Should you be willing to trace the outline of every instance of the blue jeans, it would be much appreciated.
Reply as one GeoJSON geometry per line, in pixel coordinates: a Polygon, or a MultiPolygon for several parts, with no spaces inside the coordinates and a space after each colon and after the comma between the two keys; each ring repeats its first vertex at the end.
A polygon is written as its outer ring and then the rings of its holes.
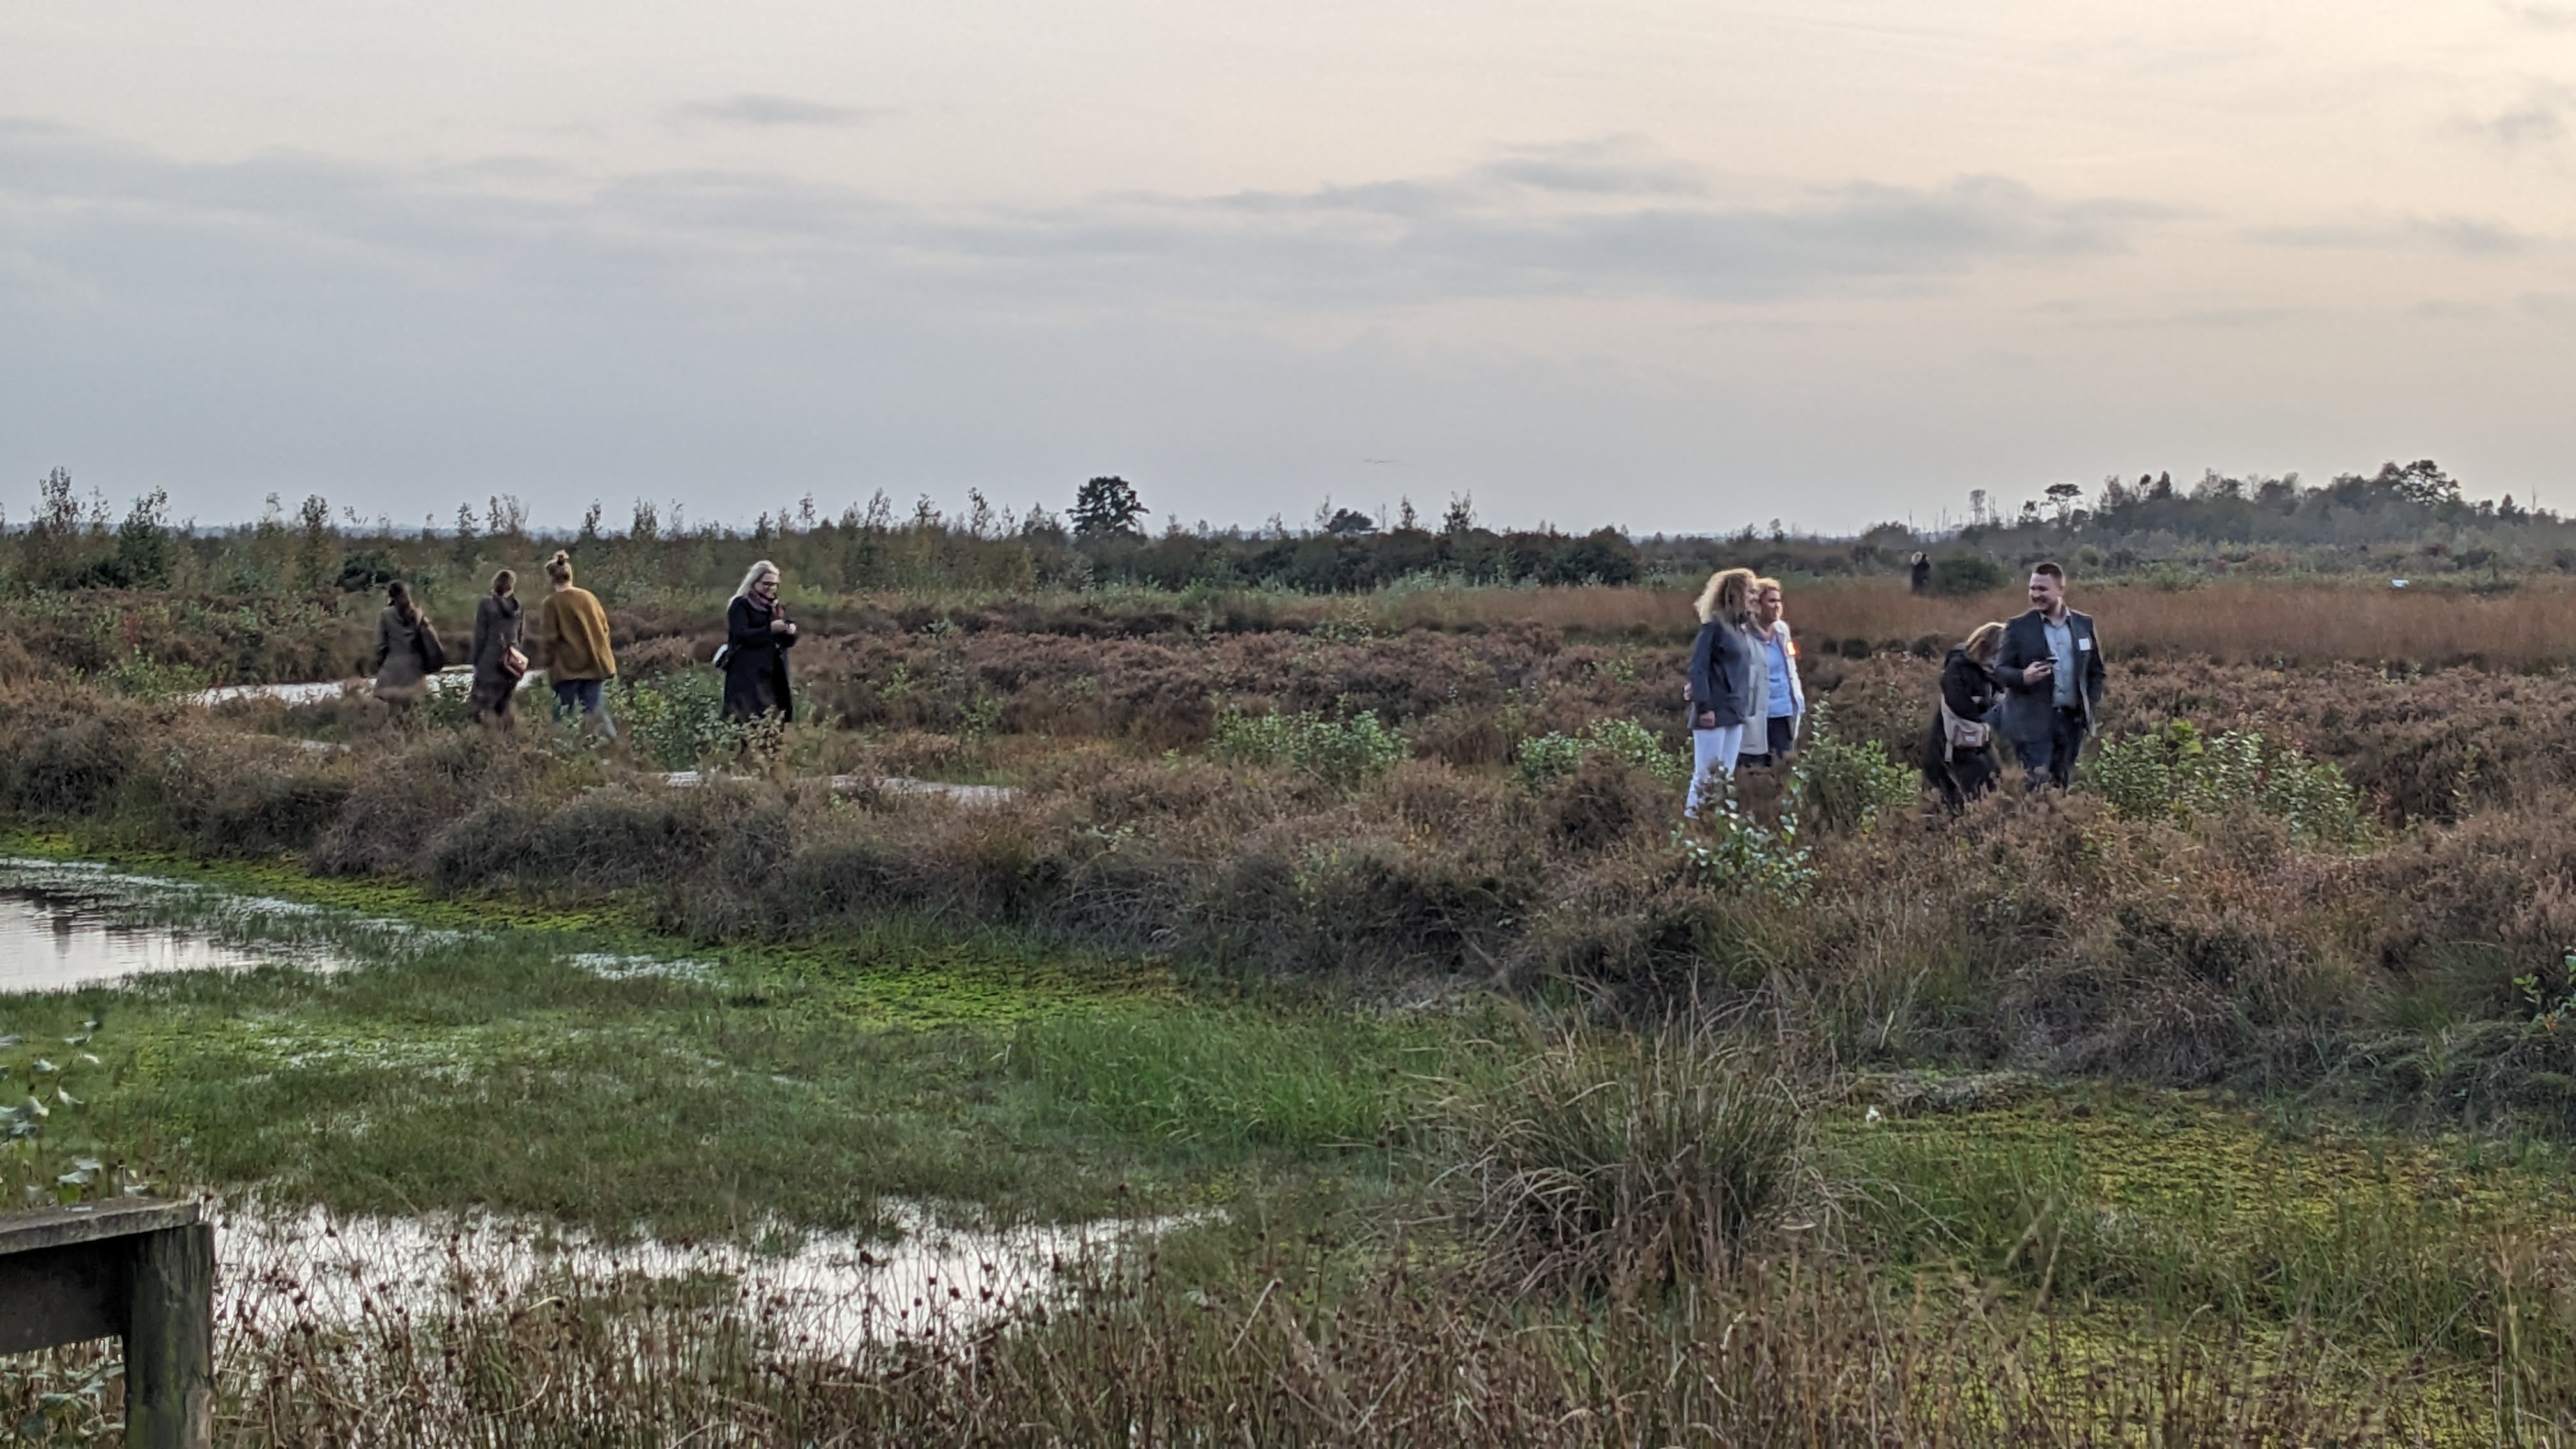
{"type": "Polygon", "coordinates": [[[587,679],[555,681],[552,686],[555,699],[554,717],[559,720],[571,717],[577,711],[582,715],[595,717],[603,733],[613,740],[616,736],[615,727],[604,706],[604,681],[587,679]]]}

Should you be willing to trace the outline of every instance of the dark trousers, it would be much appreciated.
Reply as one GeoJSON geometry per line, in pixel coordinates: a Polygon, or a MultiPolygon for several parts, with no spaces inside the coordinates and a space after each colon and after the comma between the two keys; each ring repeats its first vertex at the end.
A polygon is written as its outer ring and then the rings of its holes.
{"type": "Polygon", "coordinates": [[[605,708],[603,680],[554,680],[555,718],[561,720],[573,717],[577,713],[586,718],[595,720],[603,734],[612,739],[616,738],[616,729],[605,708]]]}
{"type": "Polygon", "coordinates": [[[2062,790],[2068,787],[2087,732],[2085,719],[2081,709],[2053,708],[2051,712],[2051,731],[2046,739],[2012,741],[2015,751],[2028,776],[2028,783],[2031,790],[2050,784],[2062,790]]]}
{"type": "MultiPolygon", "coordinates": [[[[1764,743],[1768,746],[1765,753],[1738,753],[1738,768],[1768,767],[1785,758],[1793,749],[1795,718],[1788,716],[1775,716],[1768,719],[1764,743]]],[[[1748,729],[1748,744],[1752,732],[1748,729]]]]}

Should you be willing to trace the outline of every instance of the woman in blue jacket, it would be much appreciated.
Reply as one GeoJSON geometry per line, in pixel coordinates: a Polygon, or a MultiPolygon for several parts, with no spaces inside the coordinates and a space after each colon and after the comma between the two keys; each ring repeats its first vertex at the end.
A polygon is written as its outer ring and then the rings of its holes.
{"type": "Polygon", "coordinates": [[[727,720],[745,724],[775,710],[783,720],[792,719],[792,703],[785,651],[796,642],[797,629],[778,600],[780,574],[774,562],[763,560],[753,564],[729,606],[722,713],[727,720]]]}
{"type": "Polygon", "coordinates": [[[1689,695],[1695,768],[1685,810],[1685,818],[1695,818],[1714,777],[1733,773],[1748,722],[1767,701],[1761,644],[1752,631],[1754,573],[1738,567],[1713,574],[1695,605],[1702,624],[1689,660],[1689,695]]]}

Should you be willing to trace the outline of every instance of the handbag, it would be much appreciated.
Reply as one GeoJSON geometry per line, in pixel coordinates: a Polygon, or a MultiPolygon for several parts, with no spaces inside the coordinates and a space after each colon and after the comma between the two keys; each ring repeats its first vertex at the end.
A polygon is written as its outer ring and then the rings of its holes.
{"type": "Polygon", "coordinates": [[[1962,749],[1977,751],[1988,748],[1994,727],[1985,721],[1963,719],[1953,712],[1944,697],[1939,704],[1944,738],[1944,762],[1953,760],[1955,750],[1962,749]]]}
{"type": "Polygon", "coordinates": [[[446,667],[447,660],[444,647],[424,614],[416,627],[420,653],[426,674],[437,674],[446,667]]]}
{"type": "Polygon", "coordinates": [[[499,671],[514,682],[524,677],[529,667],[529,658],[515,645],[506,645],[498,658],[499,671]]]}
{"type": "Polygon", "coordinates": [[[726,668],[734,652],[732,644],[728,641],[718,647],[711,659],[712,666],[720,671],[726,668]]]}

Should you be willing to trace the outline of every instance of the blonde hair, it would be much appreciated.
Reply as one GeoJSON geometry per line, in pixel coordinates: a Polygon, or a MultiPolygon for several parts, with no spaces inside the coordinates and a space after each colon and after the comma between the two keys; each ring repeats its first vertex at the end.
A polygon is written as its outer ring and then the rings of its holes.
{"type": "Polygon", "coordinates": [[[573,578],[572,559],[567,551],[558,549],[545,566],[546,573],[552,582],[560,586],[570,586],[573,578]]]}
{"type": "Polygon", "coordinates": [[[2004,623],[1990,621],[1977,626],[1963,642],[1962,648],[1970,661],[1982,663],[1996,652],[2005,629],[2004,623]]]}
{"type": "Polygon", "coordinates": [[[1755,578],[1752,587],[1756,594],[1766,591],[1781,591],[1785,595],[1781,582],[1775,578],[1765,576],[1755,578]]]}
{"type": "Polygon", "coordinates": [[[732,597],[736,599],[746,598],[754,584],[764,575],[778,575],[779,571],[774,562],[763,559],[752,564],[732,597]]]}
{"type": "Polygon", "coordinates": [[[1722,617],[1728,623],[1741,626],[1750,614],[1750,595],[1757,578],[1749,568],[1732,568],[1713,573],[1694,607],[1703,624],[1722,617]]]}

